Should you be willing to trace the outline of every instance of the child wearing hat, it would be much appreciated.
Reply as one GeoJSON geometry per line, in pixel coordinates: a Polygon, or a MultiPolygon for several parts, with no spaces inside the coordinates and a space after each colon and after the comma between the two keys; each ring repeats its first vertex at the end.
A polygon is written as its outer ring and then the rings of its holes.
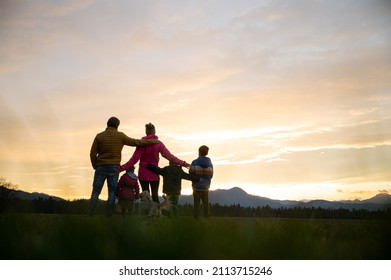
{"type": "Polygon", "coordinates": [[[138,182],[138,177],[134,172],[135,168],[132,165],[121,177],[118,183],[117,190],[117,195],[122,215],[125,216],[127,210],[130,215],[132,215],[134,202],[137,198],[138,200],[140,190],[138,182]]]}

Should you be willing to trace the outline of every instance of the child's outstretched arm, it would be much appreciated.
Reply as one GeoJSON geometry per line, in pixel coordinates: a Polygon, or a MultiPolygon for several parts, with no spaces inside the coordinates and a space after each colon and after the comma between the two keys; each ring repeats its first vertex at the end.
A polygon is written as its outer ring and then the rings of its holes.
{"type": "Polygon", "coordinates": [[[148,163],[146,166],[146,168],[153,172],[157,174],[163,175],[164,171],[163,173],[163,169],[155,165],[148,163]]]}
{"type": "Polygon", "coordinates": [[[182,179],[183,179],[195,182],[201,182],[202,180],[199,176],[191,174],[189,174],[182,170],[182,179]]]}

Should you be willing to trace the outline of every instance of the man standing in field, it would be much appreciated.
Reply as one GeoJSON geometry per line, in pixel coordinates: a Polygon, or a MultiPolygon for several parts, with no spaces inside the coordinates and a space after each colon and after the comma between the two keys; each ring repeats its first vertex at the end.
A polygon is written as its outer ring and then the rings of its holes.
{"type": "Polygon", "coordinates": [[[134,139],[127,136],[122,132],[118,132],[118,128],[120,123],[119,119],[115,117],[111,117],[107,122],[107,126],[106,130],[97,134],[91,147],[90,154],[90,158],[92,166],[95,170],[91,196],[90,201],[90,208],[89,215],[94,216],[99,196],[102,190],[105,181],[107,180],[108,193],[107,206],[107,214],[109,217],[113,215],[115,203],[117,185],[119,174],[118,170],[121,160],[121,153],[124,145],[131,146],[143,146],[155,143],[158,143],[158,140],[144,140],[134,139]]]}
{"type": "Polygon", "coordinates": [[[203,209],[203,214],[204,218],[209,218],[209,201],[208,197],[211,180],[213,176],[213,166],[210,158],[207,157],[209,149],[207,146],[203,145],[199,147],[199,157],[191,162],[189,170],[189,174],[193,174],[203,180],[198,181],[200,182],[194,181],[192,183],[193,190],[194,208],[194,218],[199,220],[200,204],[202,201],[203,209]]]}

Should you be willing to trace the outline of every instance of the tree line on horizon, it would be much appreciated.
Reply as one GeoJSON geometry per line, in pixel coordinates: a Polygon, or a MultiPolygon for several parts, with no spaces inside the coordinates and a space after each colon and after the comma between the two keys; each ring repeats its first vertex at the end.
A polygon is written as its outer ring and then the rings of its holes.
{"type": "MultiPolygon", "coordinates": [[[[272,208],[270,206],[254,207],[244,207],[239,204],[227,205],[221,205],[217,204],[210,204],[210,213],[212,217],[231,217],[254,218],[292,218],[315,219],[384,219],[391,220],[391,207],[384,210],[370,211],[363,209],[330,209],[310,207],[300,207],[286,208],[288,207],[272,208]]],[[[29,213],[34,214],[56,214],[87,215],[89,208],[89,200],[85,199],[73,200],[74,201],[64,200],[56,200],[50,197],[48,198],[39,198],[32,200],[24,200],[16,198],[1,201],[0,213],[4,213],[25,214],[29,213]]],[[[179,216],[193,216],[193,204],[179,205],[179,216]]],[[[97,214],[104,214],[106,202],[98,203],[97,214]]],[[[134,215],[139,215],[138,207],[138,203],[135,203],[134,215]]]]}
{"type": "MultiPolygon", "coordinates": [[[[391,220],[391,207],[383,210],[371,211],[363,209],[353,209],[351,210],[342,208],[336,209],[316,207],[301,207],[303,206],[273,208],[269,206],[256,207],[244,206],[239,204],[227,205],[221,205],[216,203],[210,205],[210,215],[216,217],[271,218],[293,218],[316,219],[384,219],[391,220]]],[[[85,199],[71,200],[56,200],[51,197],[47,198],[39,198],[31,200],[24,200],[16,196],[15,193],[17,186],[2,179],[0,181],[0,213],[14,213],[53,214],[73,214],[80,215],[88,213],[89,205],[89,200],[85,199]]],[[[193,204],[179,205],[179,210],[180,216],[193,216],[193,204]]],[[[105,202],[101,202],[98,206],[97,213],[105,214],[105,202]]],[[[138,215],[138,203],[135,203],[134,215],[138,215]]]]}

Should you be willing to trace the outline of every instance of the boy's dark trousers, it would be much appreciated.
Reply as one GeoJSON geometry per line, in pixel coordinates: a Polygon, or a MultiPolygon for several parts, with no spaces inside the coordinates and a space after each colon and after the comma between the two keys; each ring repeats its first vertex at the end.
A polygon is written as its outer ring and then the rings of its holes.
{"type": "Polygon", "coordinates": [[[195,219],[199,219],[200,211],[200,204],[202,201],[203,209],[203,214],[204,218],[209,218],[209,206],[208,195],[209,191],[207,190],[201,190],[203,191],[197,190],[193,190],[194,206],[194,217],[195,219]]]}

